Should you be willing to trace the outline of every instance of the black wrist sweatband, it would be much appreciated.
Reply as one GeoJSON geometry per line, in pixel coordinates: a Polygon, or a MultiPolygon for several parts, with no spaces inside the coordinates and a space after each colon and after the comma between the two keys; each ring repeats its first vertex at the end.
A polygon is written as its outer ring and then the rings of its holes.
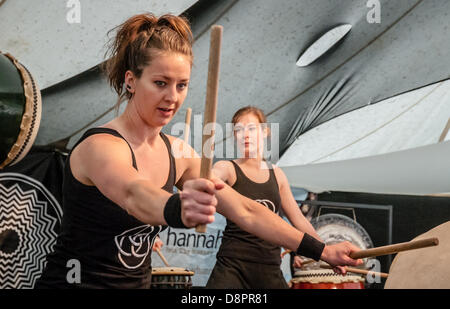
{"type": "Polygon", "coordinates": [[[305,233],[301,242],[296,252],[297,255],[301,255],[312,259],[316,261],[319,261],[325,246],[325,243],[319,241],[313,237],[306,233],[305,233]]]}
{"type": "Polygon", "coordinates": [[[177,228],[189,228],[184,225],[184,224],[181,217],[181,202],[180,195],[181,194],[177,193],[171,196],[168,200],[165,206],[164,211],[164,218],[167,223],[170,227],[177,228]]]}

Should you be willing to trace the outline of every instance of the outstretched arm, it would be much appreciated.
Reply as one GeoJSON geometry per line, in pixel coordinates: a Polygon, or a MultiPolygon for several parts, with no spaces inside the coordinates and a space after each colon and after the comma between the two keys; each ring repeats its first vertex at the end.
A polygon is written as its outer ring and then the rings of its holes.
{"type": "MultiPolygon", "coordinates": [[[[164,209],[168,200],[172,195],[141,176],[132,166],[131,152],[128,146],[122,139],[106,134],[98,134],[89,137],[75,148],[70,158],[70,165],[73,175],[80,181],[86,185],[96,186],[101,193],[139,220],[150,225],[166,225],[167,223],[164,217],[164,209]]],[[[186,194],[182,202],[182,220],[187,227],[212,222],[214,212],[217,201],[214,196],[215,188],[213,183],[204,179],[196,179],[186,183],[186,194]]]]}
{"type": "Polygon", "coordinates": [[[307,233],[312,236],[319,240],[321,240],[314,228],[309,221],[305,218],[300,209],[293,195],[287,178],[282,170],[278,167],[274,166],[274,171],[279,185],[282,208],[288,219],[294,227],[303,232],[307,233]]]}

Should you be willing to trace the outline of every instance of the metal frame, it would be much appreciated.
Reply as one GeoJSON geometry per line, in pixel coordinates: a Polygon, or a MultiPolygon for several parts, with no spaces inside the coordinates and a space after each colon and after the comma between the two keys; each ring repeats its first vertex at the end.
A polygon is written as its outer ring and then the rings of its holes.
{"type": "MultiPolygon", "coordinates": [[[[327,206],[327,208],[348,209],[346,210],[357,208],[364,209],[383,210],[388,212],[388,236],[387,243],[388,245],[392,244],[392,235],[393,213],[393,206],[391,205],[362,204],[358,203],[350,203],[338,202],[311,200],[295,200],[299,204],[305,204],[321,206],[327,206]]],[[[392,260],[392,255],[388,255],[388,267],[390,267],[392,260]]],[[[353,217],[356,218],[356,216],[353,217]]]]}

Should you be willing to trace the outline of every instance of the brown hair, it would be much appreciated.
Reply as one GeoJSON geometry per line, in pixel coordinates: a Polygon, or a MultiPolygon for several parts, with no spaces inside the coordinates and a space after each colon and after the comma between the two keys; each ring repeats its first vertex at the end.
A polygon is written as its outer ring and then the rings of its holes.
{"type": "Polygon", "coordinates": [[[115,90],[119,97],[116,107],[117,112],[119,105],[126,98],[131,100],[132,94],[125,89],[124,92],[125,73],[129,70],[138,78],[140,78],[145,67],[150,64],[151,60],[155,55],[154,51],[163,51],[180,53],[189,57],[192,65],[193,59],[192,47],[193,39],[189,23],[186,18],[168,14],[162,16],[158,18],[151,13],[146,13],[133,16],[122,24],[114,28],[108,32],[108,36],[113,31],[117,31],[115,37],[111,39],[105,56],[111,58],[104,63],[104,67],[110,86],[115,90]]]}
{"type": "Polygon", "coordinates": [[[248,114],[252,114],[257,117],[260,123],[266,123],[267,121],[266,117],[263,111],[260,109],[254,106],[247,106],[238,110],[234,115],[232,119],[232,123],[235,125],[238,121],[241,116],[248,114]]]}
{"type": "MultiPolygon", "coordinates": [[[[232,124],[235,125],[239,120],[239,118],[247,114],[252,114],[256,117],[257,117],[260,123],[261,124],[265,124],[267,123],[267,119],[263,111],[257,107],[253,106],[248,106],[241,108],[236,112],[232,118],[232,124]]],[[[268,135],[270,135],[270,128],[266,126],[268,135]]]]}

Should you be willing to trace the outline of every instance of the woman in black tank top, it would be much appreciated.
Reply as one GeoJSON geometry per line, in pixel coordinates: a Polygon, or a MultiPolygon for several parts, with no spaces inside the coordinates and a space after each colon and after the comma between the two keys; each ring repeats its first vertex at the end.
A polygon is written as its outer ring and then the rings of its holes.
{"type": "MultiPolygon", "coordinates": [[[[192,148],[180,140],[173,144],[175,138],[161,133],[162,128],[171,121],[186,97],[193,59],[191,30],[185,18],[172,15],[165,15],[158,18],[151,14],[141,14],[132,17],[118,27],[116,37],[111,43],[110,58],[106,63],[107,79],[119,96],[119,101],[128,100],[125,112],[100,128],[88,130],[73,148],[67,160],[63,188],[63,220],[54,250],[47,258],[47,263],[43,273],[35,286],[39,288],[146,288],[150,287],[151,261],[149,253],[156,237],[169,223],[174,227],[192,227],[213,222],[216,210],[244,229],[272,243],[294,250],[298,248],[304,235],[258,203],[241,195],[218,179],[200,179],[200,159],[192,148]],[[266,225],[277,226],[277,235],[266,229],[266,225]],[[179,194],[171,194],[174,184],[181,190],[179,194]],[[191,155],[175,157],[174,153],[191,155]]],[[[323,258],[333,264],[342,263],[349,253],[348,248],[327,246],[321,252],[323,258]]]]}
{"type": "MultiPolygon", "coordinates": [[[[244,107],[237,112],[233,118],[234,133],[239,153],[239,159],[232,161],[218,161],[214,167],[214,172],[239,193],[262,204],[276,214],[282,209],[292,224],[298,229],[320,239],[313,227],[300,211],[291,191],[283,171],[262,159],[262,152],[264,148],[264,139],[268,134],[268,128],[263,126],[266,122],[265,116],[261,110],[255,107],[244,107]]],[[[227,224],[223,234],[222,243],[218,251],[216,264],[207,283],[207,288],[288,288],[287,284],[280,269],[281,260],[280,255],[280,247],[263,240],[241,229],[233,222],[227,219],[227,224]]],[[[295,266],[300,267],[300,259],[296,256],[295,266]]]]}
{"type": "Polygon", "coordinates": [[[150,288],[151,278],[151,250],[157,236],[167,225],[164,207],[172,197],[174,185],[183,189],[182,201],[178,200],[183,212],[180,220],[184,226],[190,227],[211,222],[216,202],[213,191],[224,186],[202,179],[189,180],[197,175],[191,171],[197,167],[192,160],[177,160],[173,155],[171,142],[174,138],[161,133],[161,128],[170,121],[185,99],[192,63],[192,35],[187,21],[181,17],[166,15],[158,18],[150,14],[143,14],[132,17],[119,27],[115,41],[111,44],[111,58],[107,63],[107,73],[109,81],[119,95],[119,102],[128,98],[128,103],[123,114],[101,127],[88,130],[74,146],[67,159],[63,187],[63,218],[60,232],[53,252],[47,256],[46,266],[42,275],[35,284],[35,288],[150,288]]]}

